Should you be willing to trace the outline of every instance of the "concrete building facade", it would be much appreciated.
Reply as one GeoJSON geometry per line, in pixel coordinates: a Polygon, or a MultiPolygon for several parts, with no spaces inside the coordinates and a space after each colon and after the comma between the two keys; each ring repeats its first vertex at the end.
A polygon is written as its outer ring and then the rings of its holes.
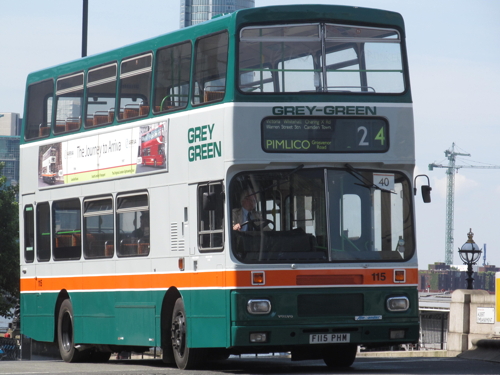
{"type": "Polygon", "coordinates": [[[4,112],[0,112],[0,136],[19,136],[21,127],[21,120],[20,115],[16,113],[4,112]]]}
{"type": "Polygon", "coordinates": [[[4,112],[0,114],[0,162],[4,162],[4,167],[1,173],[7,177],[7,186],[16,185],[19,181],[19,153],[20,139],[21,119],[19,114],[4,112]]]}

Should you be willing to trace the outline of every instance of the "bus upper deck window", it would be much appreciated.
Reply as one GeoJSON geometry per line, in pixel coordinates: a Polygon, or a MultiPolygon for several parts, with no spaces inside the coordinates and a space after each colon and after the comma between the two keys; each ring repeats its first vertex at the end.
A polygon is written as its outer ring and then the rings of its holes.
{"type": "Polygon", "coordinates": [[[56,85],[57,89],[56,94],[56,120],[54,128],[54,134],[69,132],[79,130],[81,125],[83,95],[84,91],[83,80],[83,72],[58,79],[56,85]]]}
{"type": "Polygon", "coordinates": [[[224,97],[226,89],[226,77],[228,53],[228,36],[227,31],[199,39],[196,44],[195,59],[195,71],[193,81],[193,104],[198,104],[221,101],[224,97]]]}
{"type": "Polygon", "coordinates": [[[325,24],[325,49],[327,92],[343,91],[358,92],[371,94],[376,93],[400,93],[404,91],[404,83],[400,39],[399,33],[395,30],[389,29],[358,27],[332,24],[325,24]]]}
{"type": "Polygon", "coordinates": [[[191,43],[187,42],[181,44],[161,49],[157,53],[156,65],[155,69],[154,102],[153,112],[157,113],[186,107],[188,102],[190,76],[191,58],[191,43]]]}
{"type": "Polygon", "coordinates": [[[294,25],[254,27],[243,28],[240,34],[239,61],[239,80],[240,90],[247,93],[282,92],[296,92],[307,91],[314,92],[321,89],[322,82],[319,78],[321,67],[321,52],[322,48],[320,34],[320,28],[318,24],[298,24],[294,25]]]}
{"type": "Polygon", "coordinates": [[[105,125],[113,122],[115,115],[116,80],[117,72],[117,64],[113,63],[94,68],[89,70],[87,78],[87,95],[85,127],[92,127],[105,125]]]}
{"type": "Polygon", "coordinates": [[[345,25],[318,23],[316,24],[305,24],[252,26],[243,28],[240,33],[239,54],[239,87],[241,92],[250,94],[267,93],[335,93],[339,94],[354,93],[374,94],[379,93],[401,93],[405,90],[402,59],[401,38],[396,30],[345,25]]]}
{"type": "Polygon", "coordinates": [[[122,61],[121,65],[120,78],[119,111],[118,120],[124,120],[145,116],[149,114],[150,106],[151,77],[152,65],[152,53],[134,57],[122,61]]]}
{"type": "Polygon", "coordinates": [[[29,140],[47,136],[50,134],[54,85],[53,80],[47,80],[33,84],[28,87],[27,100],[27,107],[24,134],[26,140],[29,140]]]}

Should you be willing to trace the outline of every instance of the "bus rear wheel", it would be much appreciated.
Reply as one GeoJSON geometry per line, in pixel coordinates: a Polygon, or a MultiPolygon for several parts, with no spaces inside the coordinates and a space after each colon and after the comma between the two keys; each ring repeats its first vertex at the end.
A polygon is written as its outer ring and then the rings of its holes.
{"type": "Polygon", "coordinates": [[[65,362],[80,362],[86,360],[87,357],[86,352],[81,352],[76,349],[74,343],[74,332],[73,311],[71,301],[67,299],[62,302],[59,310],[57,327],[59,351],[62,358],[65,362]]]}
{"type": "Polygon", "coordinates": [[[179,369],[192,369],[196,368],[203,358],[203,349],[197,348],[189,348],[187,345],[187,336],[188,328],[184,304],[182,298],[179,298],[175,303],[172,316],[171,335],[173,354],[176,364],[179,369]]]}
{"type": "Polygon", "coordinates": [[[331,349],[325,351],[323,359],[327,366],[333,368],[350,367],[354,361],[356,356],[357,350],[357,345],[351,344],[344,345],[335,345],[331,347],[331,349]]]}

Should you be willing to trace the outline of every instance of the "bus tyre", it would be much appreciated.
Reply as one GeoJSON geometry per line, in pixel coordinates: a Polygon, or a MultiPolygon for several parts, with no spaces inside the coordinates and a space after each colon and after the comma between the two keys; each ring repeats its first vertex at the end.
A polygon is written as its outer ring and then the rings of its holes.
{"type": "Polygon", "coordinates": [[[78,351],[75,347],[74,342],[74,334],[73,311],[71,301],[67,299],[63,301],[59,310],[57,327],[59,351],[62,358],[65,362],[78,362],[83,361],[87,358],[87,353],[78,351]]]}
{"type": "Polygon", "coordinates": [[[176,302],[173,310],[171,330],[171,337],[173,353],[176,364],[179,369],[194,369],[201,362],[203,350],[198,348],[189,348],[187,345],[188,328],[183,300],[180,297],[176,302]]]}
{"type": "Polygon", "coordinates": [[[326,365],[333,368],[347,367],[351,366],[355,359],[357,351],[357,345],[351,344],[345,345],[338,345],[332,346],[330,350],[325,351],[323,359],[326,365]]]}

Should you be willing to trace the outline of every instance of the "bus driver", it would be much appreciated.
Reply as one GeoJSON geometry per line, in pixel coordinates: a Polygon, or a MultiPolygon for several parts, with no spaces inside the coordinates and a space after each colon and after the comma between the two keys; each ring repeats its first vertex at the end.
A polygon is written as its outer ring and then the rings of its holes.
{"type": "Polygon", "coordinates": [[[267,221],[262,219],[262,214],[256,210],[257,203],[256,198],[256,194],[251,190],[245,190],[241,193],[240,198],[241,208],[232,209],[232,216],[233,230],[242,231],[249,231],[270,230],[267,226],[263,227],[261,226],[267,221]]]}

